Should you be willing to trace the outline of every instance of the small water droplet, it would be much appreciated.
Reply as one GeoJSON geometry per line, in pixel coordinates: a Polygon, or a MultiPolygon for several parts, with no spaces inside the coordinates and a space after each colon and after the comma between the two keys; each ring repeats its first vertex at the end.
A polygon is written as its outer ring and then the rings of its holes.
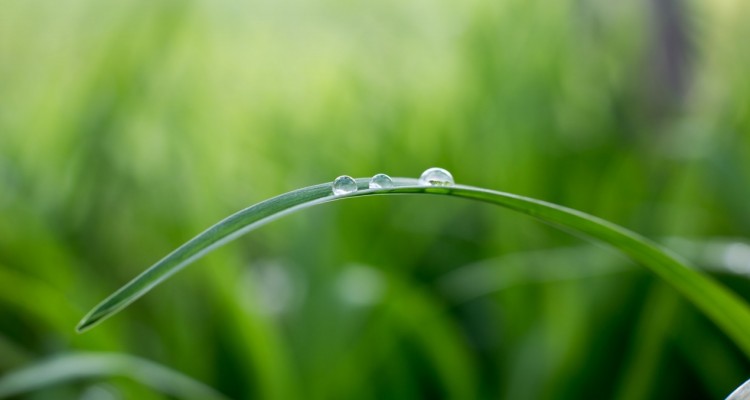
{"type": "Polygon", "coordinates": [[[392,188],[394,185],[392,179],[388,175],[380,173],[372,177],[369,183],[369,189],[388,188],[392,188]]]}
{"type": "Polygon", "coordinates": [[[421,185],[430,186],[450,186],[454,184],[454,179],[450,172],[444,169],[440,168],[430,168],[425,170],[420,177],[419,181],[421,185]]]}
{"type": "Polygon", "coordinates": [[[358,187],[356,181],[352,177],[345,175],[336,178],[332,185],[332,190],[334,195],[342,195],[352,193],[357,191],[358,187]]]}

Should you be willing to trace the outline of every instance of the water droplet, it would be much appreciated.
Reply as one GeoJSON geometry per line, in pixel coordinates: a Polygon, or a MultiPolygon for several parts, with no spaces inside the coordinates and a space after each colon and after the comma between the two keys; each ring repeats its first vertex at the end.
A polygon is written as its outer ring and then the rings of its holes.
{"type": "Polygon", "coordinates": [[[388,188],[392,188],[394,185],[392,179],[388,175],[380,173],[372,177],[369,183],[369,189],[388,188]]]}
{"type": "Polygon", "coordinates": [[[345,176],[340,176],[335,179],[332,185],[332,190],[334,195],[342,195],[352,193],[357,191],[358,187],[356,182],[351,176],[343,175],[345,176]]]}
{"type": "Polygon", "coordinates": [[[454,184],[454,179],[450,172],[444,169],[440,168],[430,168],[425,170],[420,177],[419,181],[421,185],[430,186],[450,186],[454,184]]]}

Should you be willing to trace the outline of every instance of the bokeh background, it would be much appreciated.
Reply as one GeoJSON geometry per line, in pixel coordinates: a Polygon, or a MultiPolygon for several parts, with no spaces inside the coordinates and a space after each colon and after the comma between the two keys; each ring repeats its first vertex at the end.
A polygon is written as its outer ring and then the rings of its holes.
{"type": "Polygon", "coordinates": [[[442,198],[365,198],[320,206],[279,220],[208,255],[110,320],[80,336],[74,326],[90,308],[154,262],[213,223],[243,207],[293,189],[332,180],[342,173],[362,178],[379,172],[415,178],[427,167],[444,166],[460,182],[543,199],[597,215],[662,243],[750,299],[750,3],[739,0],[703,1],[653,0],[618,2],[598,0],[522,1],[193,0],[185,1],[0,0],[0,374],[25,387],[10,397],[29,399],[155,399],[205,396],[190,386],[204,384],[230,398],[287,399],[581,399],[723,398],[750,375],[750,362],[722,332],[657,278],[611,251],[498,207],[442,198]],[[156,363],[163,373],[144,373],[156,363]]]}

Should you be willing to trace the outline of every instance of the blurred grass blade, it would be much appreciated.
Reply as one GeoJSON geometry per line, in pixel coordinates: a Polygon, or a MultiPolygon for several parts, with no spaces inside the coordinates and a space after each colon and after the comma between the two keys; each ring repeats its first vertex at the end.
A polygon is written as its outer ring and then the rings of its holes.
{"type": "Polygon", "coordinates": [[[750,380],[746,381],[726,398],[726,400],[746,400],[750,399],[750,380]]]}
{"type": "Polygon", "coordinates": [[[174,251],[107,298],[86,315],[77,327],[78,331],[84,331],[117,312],[190,263],[215,248],[270,221],[295,211],[329,201],[371,195],[402,194],[424,194],[460,197],[498,205],[535,217],[565,230],[605,242],[651,270],[675,288],[706,314],[750,356],[750,310],[744,301],[705,275],[689,267],[676,256],[637,234],[596,217],[574,210],[542,201],[501,192],[462,185],[448,186],[420,186],[416,179],[396,178],[394,188],[368,189],[368,179],[357,179],[359,190],[348,195],[332,196],[330,183],[312,186],[280,195],[237,212],[208,229],[174,251]]]}
{"type": "Polygon", "coordinates": [[[562,282],[594,277],[621,274],[631,271],[637,267],[619,253],[600,246],[586,244],[577,246],[517,252],[505,254],[499,257],[477,261],[453,269],[441,277],[437,284],[441,292],[448,298],[458,303],[468,302],[509,288],[536,283],[562,282]],[[549,260],[556,260],[551,264],[549,260]]]}
{"type": "Polygon", "coordinates": [[[7,374],[0,378],[0,399],[16,396],[20,394],[32,392],[51,385],[84,379],[121,376],[130,378],[136,382],[152,388],[166,395],[187,399],[199,399],[226,400],[224,396],[208,386],[180,373],[150,361],[127,355],[107,353],[74,353],[55,357],[7,374]]]}

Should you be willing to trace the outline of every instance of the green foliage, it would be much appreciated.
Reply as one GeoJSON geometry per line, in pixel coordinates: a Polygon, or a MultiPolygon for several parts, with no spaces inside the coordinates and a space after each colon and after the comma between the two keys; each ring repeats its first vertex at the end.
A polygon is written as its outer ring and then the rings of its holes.
{"type": "MultiPolygon", "coordinates": [[[[709,320],[706,308],[731,313],[733,308],[705,304],[717,291],[681,293],[623,257],[496,206],[445,196],[366,197],[317,207],[281,220],[209,254],[116,317],[81,336],[70,329],[88,309],[155,261],[231,211],[312,182],[329,181],[340,174],[412,176],[435,164],[449,169],[458,182],[520,194],[583,211],[640,233],[671,249],[743,299],[750,298],[747,270],[750,229],[750,150],[749,5],[745,2],[469,1],[464,2],[212,1],[3,1],[0,24],[0,377],[8,376],[64,354],[112,353],[146,359],[200,381],[231,398],[389,399],[440,398],[575,399],[584,398],[723,398],[750,376],[745,346],[725,314],[709,320]]],[[[170,395],[121,377],[89,376],[44,387],[18,397],[40,399],[78,398],[101,389],[123,398],[163,399],[170,395]]]]}
{"type": "Polygon", "coordinates": [[[58,356],[4,376],[0,381],[0,398],[5,398],[27,392],[32,392],[53,384],[74,380],[90,379],[96,377],[126,376],[140,384],[144,385],[164,394],[186,399],[192,399],[221,400],[226,398],[214,390],[181,374],[149,361],[125,355],[102,353],[72,353],[58,356]]]}

